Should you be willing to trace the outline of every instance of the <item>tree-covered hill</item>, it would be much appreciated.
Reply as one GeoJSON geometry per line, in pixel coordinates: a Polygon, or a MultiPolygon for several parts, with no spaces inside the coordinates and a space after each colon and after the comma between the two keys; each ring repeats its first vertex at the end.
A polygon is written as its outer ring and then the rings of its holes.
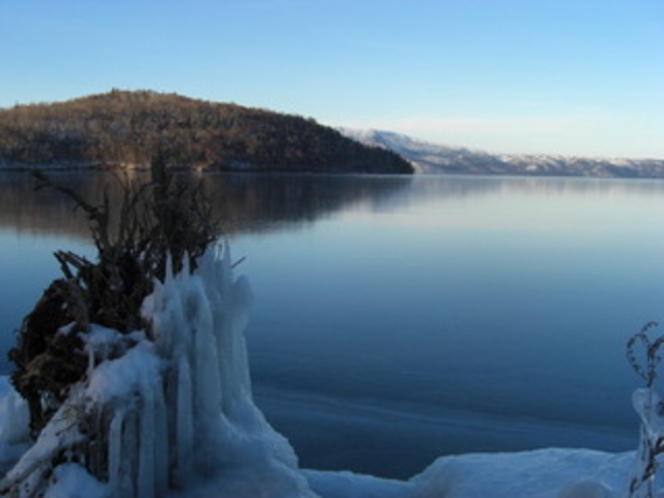
{"type": "Polygon", "coordinates": [[[317,124],[314,120],[231,104],[206,102],[177,95],[143,91],[112,90],[108,93],[89,96],[59,103],[19,105],[9,109],[0,109],[0,167],[60,166],[139,167],[148,166],[153,158],[160,154],[170,166],[222,169],[300,172],[389,173],[412,173],[412,166],[397,154],[380,148],[366,146],[343,136],[337,130],[317,124]]]}

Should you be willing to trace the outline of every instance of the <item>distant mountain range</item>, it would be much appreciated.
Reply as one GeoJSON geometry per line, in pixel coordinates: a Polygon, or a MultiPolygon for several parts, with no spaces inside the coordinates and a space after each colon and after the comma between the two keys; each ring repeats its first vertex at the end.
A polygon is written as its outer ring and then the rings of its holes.
{"type": "Polygon", "coordinates": [[[339,128],[340,133],[367,145],[381,147],[396,152],[411,163],[417,172],[432,174],[438,173],[457,174],[552,176],[607,177],[624,178],[664,178],[664,160],[650,159],[622,159],[578,157],[557,155],[507,154],[492,154],[487,152],[458,147],[443,146],[417,140],[401,134],[386,131],[339,128]]]}

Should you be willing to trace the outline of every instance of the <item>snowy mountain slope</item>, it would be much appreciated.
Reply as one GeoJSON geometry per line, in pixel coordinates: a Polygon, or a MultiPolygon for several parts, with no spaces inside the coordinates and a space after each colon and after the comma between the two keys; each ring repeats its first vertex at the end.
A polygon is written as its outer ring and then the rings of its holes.
{"type": "Polygon", "coordinates": [[[398,153],[413,164],[418,173],[529,175],[534,176],[574,176],[630,178],[664,178],[664,160],[650,159],[632,159],[590,158],[556,155],[512,154],[491,154],[483,151],[464,148],[439,145],[417,140],[394,132],[375,130],[355,130],[347,128],[339,128],[340,132],[351,138],[368,145],[382,147],[398,153]]]}

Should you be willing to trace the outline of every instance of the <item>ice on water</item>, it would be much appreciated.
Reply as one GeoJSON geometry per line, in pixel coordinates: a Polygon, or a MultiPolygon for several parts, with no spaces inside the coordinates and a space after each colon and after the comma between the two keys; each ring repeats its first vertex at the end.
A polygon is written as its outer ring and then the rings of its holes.
{"type": "Polygon", "coordinates": [[[211,247],[193,273],[186,267],[176,275],[169,269],[163,282],[156,282],[153,293],[145,299],[141,313],[152,324],[149,330],[126,335],[95,326],[85,342],[90,364],[86,382],[76,387],[35,443],[29,439],[27,407],[4,379],[0,379],[0,489],[19,481],[41,487],[45,497],[135,497],[330,498],[386,498],[491,497],[592,498],[625,496],[626,483],[635,454],[611,454],[588,450],[550,449],[522,453],[465,455],[442,457],[418,475],[405,482],[343,472],[300,470],[295,452],[287,440],[273,429],[253,402],[244,332],[254,297],[246,278],[234,278],[230,250],[211,247]],[[106,455],[99,459],[106,462],[108,480],[100,483],[75,461],[60,464],[41,485],[54,452],[84,438],[74,422],[77,412],[96,409],[110,415],[102,423],[110,438],[106,455]]]}

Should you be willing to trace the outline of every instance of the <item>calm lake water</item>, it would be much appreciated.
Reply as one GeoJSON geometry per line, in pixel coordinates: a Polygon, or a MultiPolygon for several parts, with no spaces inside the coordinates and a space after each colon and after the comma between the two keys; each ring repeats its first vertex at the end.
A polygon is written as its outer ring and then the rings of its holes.
{"type": "MultiPolygon", "coordinates": [[[[638,421],[631,407],[631,391],[640,383],[625,360],[625,341],[647,321],[661,319],[664,308],[664,181],[646,181],[418,176],[414,178],[221,175],[208,178],[217,213],[223,216],[235,258],[247,257],[237,270],[250,277],[257,299],[247,335],[256,399],[273,425],[291,440],[304,467],[344,469],[403,478],[422,470],[438,455],[477,451],[506,451],[557,446],[623,451],[637,447],[638,421]]],[[[59,270],[51,252],[60,247],[92,255],[84,224],[54,193],[33,193],[28,175],[0,175],[0,349],[8,350],[21,320],[59,270]]],[[[108,179],[96,174],[68,174],[58,176],[88,196],[100,196],[108,179]]],[[[11,368],[2,357],[0,373],[11,368]]]]}

